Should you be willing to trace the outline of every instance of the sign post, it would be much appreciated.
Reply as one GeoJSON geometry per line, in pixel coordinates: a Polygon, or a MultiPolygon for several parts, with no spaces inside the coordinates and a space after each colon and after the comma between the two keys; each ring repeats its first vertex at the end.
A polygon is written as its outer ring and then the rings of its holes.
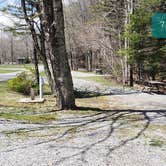
{"type": "Polygon", "coordinates": [[[161,39],[165,39],[166,37],[166,13],[155,13],[152,18],[152,35],[154,38],[161,39]]]}
{"type": "Polygon", "coordinates": [[[44,81],[42,77],[40,75],[39,82],[39,98],[42,99],[43,97],[43,87],[44,81]]]}

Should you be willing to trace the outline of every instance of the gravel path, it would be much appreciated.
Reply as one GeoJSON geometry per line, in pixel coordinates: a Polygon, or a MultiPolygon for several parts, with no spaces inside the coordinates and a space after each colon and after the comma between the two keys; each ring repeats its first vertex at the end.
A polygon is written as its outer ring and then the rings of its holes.
{"type": "Polygon", "coordinates": [[[161,112],[161,114],[153,112],[153,113],[136,112],[130,113],[126,111],[119,112],[115,112],[101,113],[101,112],[90,115],[82,115],[75,117],[74,115],[69,117],[62,117],[59,121],[54,124],[40,125],[21,124],[13,121],[5,122],[1,121],[0,124],[0,165],[3,166],[45,166],[49,165],[56,166],[133,166],[133,164],[136,166],[165,166],[166,160],[165,132],[162,128],[162,123],[158,124],[161,127],[154,130],[155,125],[155,120],[159,118],[160,120],[164,121],[166,120],[165,113],[161,112]],[[161,141],[162,139],[162,146],[154,146],[150,145],[154,138],[161,141]]]}
{"type": "MultiPolygon", "coordinates": [[[[127,89],[104,87],[97,83],[76,78],[76,72],[74,75],[74,84],[75,88],[82,90],[96,91],[105,94],[113,94],[107,97],[111,106],[109,111],[100,110],[87,114],[73,114],[75,113],[65,111],[57,113],[59,118],[58,120],[48,124],[27,124],[17,121],[0,119],[0,166],[134,166],[166,166],[166,96],[162,95],[152,95],[144,93],[140,93],[136,91],[127,89]]],[[[87,74],[83,73],[82,77],[87,77],[87,74]]]]}
{"type": "Polygon", "coordinates": [[[123,108],[133,109],[137,110],[166,110],[166,95],[149,94],[145,93],[141,93],[137,92],[139,93],[126,94],[111,96],[110,97],[110,104],[118,105],[123,108]]]}

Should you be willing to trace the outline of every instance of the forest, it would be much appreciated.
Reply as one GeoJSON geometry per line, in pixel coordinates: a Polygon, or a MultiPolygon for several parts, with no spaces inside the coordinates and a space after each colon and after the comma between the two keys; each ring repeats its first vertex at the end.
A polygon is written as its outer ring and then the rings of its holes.
{"type": "MultiPolygon", "coordinates": [[[[101,68],[103,72],[111,74],[114,78],[126,84],[132,85],[134,81],[140,81],[146,79],[165,79],[165,69],[164,69],[166,60],[165,53],[165,38],[156,38],[152,36],[152,16],[156,13],[160,13],[165,12],[166,5],[164,0],[130,0],[132,1],[124,0],[119,1],[105,0],[83,0],[79,1],[69,0],[64,3],[65,27],[66,40],[67,54],[69,59],[71,70],[77,70],[82,68],[88,71],[94,71],[101,68]]],[[[2,9],[3,12],[9,13],[19,18],[19,20],[14,22],[15,27],[3,27],[9,33],[11,33],[10,36],[14,35],[12,38],[18,42],[25,40],[30,32],[22,21],[24,18],[20,10],[20,5],[17,0],[14,5],[9,5],[6,9],[2,9]]],[[[42,18],[39,18],[40,12],[36,5],[38,1],[27,1],[25,5],[28,5],[28,16],[35,26],[35,33],[39,36],[41,31],[41,27],[38,22],[42,18]]],[[[2,45],[3,49],[1,49],[1,63],[7,61],[11,62],[13,53],[9,50],[12,49],[11,43],[6,48],[2,45]]],[[[27,50],[23,50],[23,56],[33,59],[33,47],[31,46],[27,50]]],[[[11,37],[0,37],[2,41],[3,39],[12,41],[11,37]]],[[[31,39],[30,38],[29,43],[26,40],[24,45],[32,45],[31,39]]],[[[14,56],[17,57],[18,53],[16,52],[14,56]]],[[[19,49],[16,43],[16,50],[19,49]]]]}
{"type": "MultiPolygon", "coordinates": [[[[162,19],[165,21],[166,2],[163,0],[123,0],[119,1],[109,0],[88,0],[74,1],[72,0],[64,1],[63,10],[61,5],[58,6],[56,10],[61,10],[61,14],[56,18],[55,23],[61,25],[53,28],[48,26],[54,24],[53,15],[51,24],[50,17],[51,13],[45,13],[45,9],[42,3],[36,0],[22,0],[20,5],[19,1],[9,5],[1,9],[1,12],[8,14],[15,18],[12,26],[2,26],[2,30],[6,32],[6,36],[1,36],[1,41],[5,40],[7,44],[3,42],[1,52],[1,63],[5,63],[7,61],[13,63],[18,57],[23,56],[27,62],[34,61],[36,68],[36,74],[38,71],[38,65],[39,61],[43,64],[46,72],[46,74],[53,92],[58,86],[53,86],[58,82],[56,74],[57,76],[71,71],[69,70],[85,70],[89,72],[97,72],[111,75],[111,78],[125,85],[133,86],[134,83],[143,84],[145,80],[165,80],[166,72],[165,68],[166,60],[166,51],[165,28],[162,28],[161,24],[158,25],[162,32],[163,36],[156,37],[154,33],[153,22],[155,15],[160,14],[162,19]],[[16,44],[23,41],[23,51],[21,51],[21,55],[15,50],[19,50],[20,44],[16,44]],[[62,66],[57,67],[54,61],[64,61],[62,66]],[[66,55],[60,60],[60,55],[56,57],[54,55],[56,51],[63,56],[66,55]],[[54,40],[61,43],[53,43],[53,36],[56,35],[58,39],[55,38],[54,40]],[[60,48],[53,50],[51,50],[52,46],[60,48]],[[63,41],[61,40],[61,36],[63,36],[63,41]],[[60,73],[56,73],[59,69],[60,73]],[[65,71],[62,74],[61,70],[65,71]],[[61,19],[59,22],[59,16],[61,19]]],[[[67,83],[66,87],[70,84],[67,80],[72,78],[65,78],[67,83]]],[[[46,6],[46,10],[50,7],[46,6]]],[[[39,79],[39,72],[37,75],[39,79]]],[[[67,74],[66,77],[71,74],[67,74]]]]}

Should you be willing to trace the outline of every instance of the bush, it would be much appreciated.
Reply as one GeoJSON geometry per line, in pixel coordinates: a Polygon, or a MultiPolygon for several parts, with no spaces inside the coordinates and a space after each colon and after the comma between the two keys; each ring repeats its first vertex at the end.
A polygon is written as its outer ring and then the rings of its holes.
{"type": "Polygon", "coordinates": [[[33,82],[32,78],[28,77],[30,76],[24,72],[22,72],[22,73],[17,76],[17,77],[12,79],[8,81],[8,87],[12,90],[17,92],[22,93],[26,95],[30,94],[30,88],[32,87],[33,83],[33,82]]]}

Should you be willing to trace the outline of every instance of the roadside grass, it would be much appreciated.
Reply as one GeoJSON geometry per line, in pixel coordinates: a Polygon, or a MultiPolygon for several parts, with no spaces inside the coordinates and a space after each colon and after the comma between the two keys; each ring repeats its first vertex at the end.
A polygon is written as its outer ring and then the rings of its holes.
{"type": "MultiPolygon", "coordinates": [[[[79,125],[73,126],[68,125],[60,126],[56,126],[54,123],[55,121],[67,118],[88,117],[92,117],[102,113],[101,112],[103,109],[105,115],[110,113],[110,117],[108,117],[107,121],[115,121],[119,126],[114,132],[117,138],[123,140],[131,138],[134,138],[145,128],[147,121],[142,119],[144,119],[144,115],[139,113],[128,113],[121,116],[121,112],[118,113],[117,110],[121,110],[118,108],[112,107],[108,96],[102,96],[82,98],[76,98],[76,105],[80,108],[75,110],[71,110],[57,111],[55,104],[55,97],[49,94],[43,97],[47,100],[43,103],[37,104],[18,103],[17,101],[18,99],[28,97],[22,95],[18,93],[13,92],[8,89],[6,82],[0,82],[0,94],[4,94],[0,96],[0,119],[15,120],[23,123],[32,124],[43,124],[43,127],[31,128],[25,128],[13,130],[7,130],[2,132],[8,137],[15,136],[20,139],[25,138],[25,139],[30,137],[37,138],[39,137],[44,139],[49,138],[58,134],[68,133],[65,137],[59,140],[63,142],[66,140],[72,139],[78,133],[83,130],[91,132],[96,131],[101,127],[99,126],[97,127],[92,125],[87,128],[82,127],[81,129],[79,125]],[[112,117],[111,114],[115,114],[112,117]],[[50,124],[48,126],[44,124],[50,124]]],[[[166,143],[165,139],[166,129],[164,125],[152,125],[150,124],[144,133],[140,135],[142,143],[147,142],[146,145],[149,146],[162,148],[165,147],[166,143]]],[[[48,85],[45,85],[45,91],[46,89],[48,94],[50,91],[48,85]]],[[[96,121],[94,119],[92,122],[96,121]]],[[[122,110],[125,108],[120,109],[122,110]]]]}
{"type": "Polygon", "coordinates": [[[90,77],[74,77],[78,79],[83,79],[88,81],[92,81],[100,84],[104,86],[116,86],[117,87],[122,86],[122,85],[118,83],[114,80],[111,80],[109,76],[94,76],[90,77]]]}
{"type": "Polygon", "coordinates": [[[19,64],[21,65],[15,64],[2,64],[1,63],[0,68],[23,68],[32,67],[35,65],[31,64],[19,64]]]}
{"type": "Polygon", "coordinates": [[[87,98],[80,98],[76,99],[76,103],[78,107],[83,108],[87,108],[86,110],[82,109],[78,110],[70,110],[59,112],[57,115],[56,110],[56,104],[55,100],[56,100],[54,96],[50,95],[51,94],[49,86],[47,85],[44,86],[45,96],[43,97],[47,100],[43,103],[39,103],[41,104],[35,103],[18,103],[19,98],[24,98],[29,97],[23,95],[19,93],[14,92],[8,89],[7,84],[7,82],[0,82],[0,94],[4,94],[0,96],[0,118],[18,120],[22,121],[26,121],[28,123],[44,123],[54,121],[64,113],[67,114],[72,114],[85,115],[93,114],[96,112],[93,110],[91,110],[91,106],[93,108],[99,108],[104,110],[109,108],[108,102],[106,96],[93,97],[87,98]]]}
{"type": "Polygon", "coordinates": [[[165,145],[165,142],[162,140],[153,138],[152,140],[151,138],[149,145],[152,146],[156,147],[160,147],[160,148],[165,145]]]}
{"type": "Polygon", "coordinates": [[[0,74],[4,74],[8,73],[17,72],[19,70],[14,70],[2,69],[0,67],[0,74]]]}
{"type": "Polygon", "coordinates": [[[16,102],[18,99],[23,97],[23,95],[21,95],[21,94],[10,91],[7,86],[7,82],[0,82],[0,95],[1,93],[0,98],[0,107],[5,106],[17,106],[17,103],[16,102]]]}
{"type": "Polygon", "coordinates": [[[22,139],[24,138],[31,137],[35,138],[36,137],[41,137],[39,138],[45,137],[43,138],[49,137],[53,135],[57,135],[59,131],[59,130],[63,130],[58,128],[60,127],[54,126],[53,126],[48,129],[36,131],[32,129],[24,129],[10,130],[2,131],[2,133],[6,135],[8,137],[15,137],[19,138],[18,137],[22,139]]]}
{"type": "Polygon", "coordinates": [[[45,71],[41,71],[43,72],[40,72],[40,76],[44,77],[45,75],[46,77],[45,71]]]}
{"type": "Polygon", "coordinates": [[[79,107],[87,107],[92,108],[90,107],[94,108],[98,108],[104,110],[105,110],[109,109],[109,105],[108,96],[96,96],[98,97],[84,98],[80,98],[76,99],[76,105],[79,107]]]}
{"type": "MultiPolygon", "coordinates": [[[[85,73],[90,74],[88,73],[93,73],[86,70],[76,70],[76,72],[85,73]]],[[[74,69],[74,71],[75,71],[75,70],[74,69]]]]}
{"type": "MultiPolygon", "coordinates": [[[[87,116],[92,117],[96,115],[101,113],[102,109],[104,112],[102,113],[106,114],[110,112],[111,114],[118,110],[123,110],[128,108],[119,108],[119,106],[115,107],[110,104],[109,96],[101,96],[81,98],[76,98],[76,105],[80,108],[75,110],[71,110],[57,111],[55,101],[55,97],[49,94],[50,92],[48,85],[45,85],[45,90],[48,94],[43,97],[47,100],[43,103],[37,104],[38,103],[33,104],[21,103],[16,102],[21,98],[29,97],[15,92],[10,91],[7,86],[6,82],[0,82],[0,94],[4,94],[0,96],[0,119],[14,120],[29,124],[52,124],[54,121],[62,119],[66,117],[80,117],[87,116]]],[[[146,121],[147,120],[143,121],[145,115],[138,113],[128,113],[118,118],[118,123],[123,124],[120,128],[116,130],[117,137],[121,139],[122,138],[134,137],[144,128],[142,127],[146,125],[146,121]]],[[[142,135],[143,140],[148,141],[147,145],[157,147],[162,147],[166,145],[165,138],[166,130],[165,126],[161,125],[150,125],[142,135]],[[158,133],[160,133],[160,138],[157,137],[158,133]]],[[[29,133],[27,136],[38,137],[48,137],[58,132],[63,132],[66,128],[72,137],[75,133],[79,132],[79,127],[64,126],[58,130],[54,130],[57,125],[51,125],[47,130],[43,129],[45,131],[30,131],[19,131],[15,134],[27,135],[25,133],[29,133]]],[[[117,112],[114,116],[110,116],[110,122],[118,117],[122,112],[117,112]]],[[[12,131],[13,135],[16,131],[12,131]]],[[[5,134],[10,135],[10,132],[5,134]]],[[[93,130],[97,130],[96,128],[93,130]]]]}
{"type": "Polygon", "coordinates": [[[37,123],[35,124],[40,123],[45,123],[56,120],[57,117],[55,113],[53,114],[49,114],[37,115],[33,114],[35,115],[31,114],[33,115],[23,115],[12,113],[0,113],[0,118],[9,119],[17,120],[26,121],[28,123],[37,123]]]}
{"type": "MultiPolygon", "coordinates": [[[[8,119],[21,120],[26,121],[30,123],[43,123],[57,119],[56,118],[56,114],[51,114],[52,109],[55,107],[55,99],[52,98],[52,96],[45,96],[46,100],[47,101],[43,104],[34,103],[36,104],[17,103],[20,98],[24,98],[29,97],[12,91],[8,89],[7,84],[7,82],[0,82],[0,94],[3,94],[1,95],[0,96],[0,118],[8,119]]],[[[49,91],[48,87],[46,85],[47,90],[49,91]]]]}

